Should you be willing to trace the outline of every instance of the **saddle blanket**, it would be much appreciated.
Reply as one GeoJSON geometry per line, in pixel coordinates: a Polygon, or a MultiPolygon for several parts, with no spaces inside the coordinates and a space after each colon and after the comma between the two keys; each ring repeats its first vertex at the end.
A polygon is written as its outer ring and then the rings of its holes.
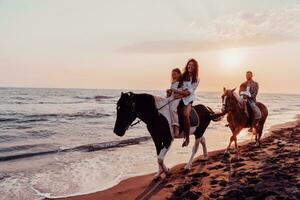
{"type": "MultiPolygon", "coordinates": [[[[184,136],[183,132],[182,131],[179,135],[175,135],[174,130],[172,126],[170,110],[169,102],[172,101],[172,97],[170,98],[164,98],[156,96],[154,96],[155,104],[156,104],[156,108],[160,110],[157,111],[164,116],[167,119],[172,137],[175,138],[183,138],[184,136]]],[[[200,123],[199,117],[197,113],[193,107],[190,116],[191,127],[190,130],[190,134],[194,133],[194,132],[199,125],[200,123]]]]}

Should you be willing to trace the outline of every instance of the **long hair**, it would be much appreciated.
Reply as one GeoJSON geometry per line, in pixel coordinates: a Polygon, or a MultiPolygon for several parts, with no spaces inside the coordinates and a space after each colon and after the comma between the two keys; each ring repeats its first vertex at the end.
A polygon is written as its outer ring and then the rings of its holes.
{"type": "Polygon", "coordinates": [[[184,81],[190,81],[190,79],[188,71],[188,66],[190,62],[194,62],[194,71],[192,75],[192,83],[194,83],[198,81],[198,77],[199,69],[198,62],[194,59],[193,58],[189,60],[186,65],[184,69],[184,71],[181,77],[180,84],[178,85],[182,85],[184,81]]]}

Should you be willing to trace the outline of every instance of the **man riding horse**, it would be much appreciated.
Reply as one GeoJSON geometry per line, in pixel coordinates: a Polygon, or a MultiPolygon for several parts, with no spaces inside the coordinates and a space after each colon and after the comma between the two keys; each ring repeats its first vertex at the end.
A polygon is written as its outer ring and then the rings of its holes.
{"type": "Polygon", "coordinates": [[[257,82],[253,80],[253,74],[251,71],[247,71],[246,74],[246,80],[245,82],[241,84],[239,92],[240,95],[243,95],[247,97],[247,102],[251,110],[251,117],[252,125],[250,129],[249,128],[249,132],[252,132],[252,127],[254,127],[262,116],[262,114],[260,110],[256,104],[256,97],[258,93],[259,87],[258,83],[257,82]]]}

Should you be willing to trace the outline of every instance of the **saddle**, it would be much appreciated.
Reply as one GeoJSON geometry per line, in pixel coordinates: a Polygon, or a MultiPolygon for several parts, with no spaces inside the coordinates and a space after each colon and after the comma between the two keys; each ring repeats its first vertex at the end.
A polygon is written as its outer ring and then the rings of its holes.
{"type": "MultiPolygon", "coordinates": [[[[189,131],[193,132],[195,129],[195,128],[199,126],[200,122],[198,114],[194,108],[192,107],[190,115],[190,126],[191,130],[189,131]]],[[[180,105],[178,108],[178,114],[180,129],[180,133],[183,132],[184,128],[184,124],[183,109],[180,105]]]]}
{"type": "Polygon", "coordinates": [[[247,100],[244,107],[245,111],[245,112],[248,117],[247,125],[248,127],[252,127],[254,122],[256,123],[255,119],[253,118],[255,118],[255,114],[252,108],[251,107],[249,102],[247,100]]]}

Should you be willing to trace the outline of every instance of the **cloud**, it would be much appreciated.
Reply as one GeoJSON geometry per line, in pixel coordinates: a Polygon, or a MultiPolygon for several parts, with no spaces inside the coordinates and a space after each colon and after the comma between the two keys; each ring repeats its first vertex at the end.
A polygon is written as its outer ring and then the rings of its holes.
{"type": "Polygon", "coordinates": [[[191,31],[199,35],[199,39],[187,40],[189,39],[175,40],[147,41],[122,47],[118,51],[129,53],[174,53],[191,52],[215,50],[219,49],[238,48],[244,48],[269,45],[278,43],[299,40],[300,32],[300,4],[292,6],[274,9],[270,9],[259,12],[240,12],[230,16],[224,16],[213,21],[206,27],[196,21],[193,21],[190,26],[191,31]]]}

